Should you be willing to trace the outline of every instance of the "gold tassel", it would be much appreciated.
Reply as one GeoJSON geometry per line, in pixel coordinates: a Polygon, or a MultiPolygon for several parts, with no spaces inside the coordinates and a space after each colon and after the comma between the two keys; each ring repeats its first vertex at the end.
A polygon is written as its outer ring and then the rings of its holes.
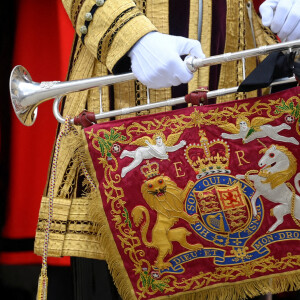
{"type": "Polygon", "coordinates": [[[46,273],[42,270],[40,275],[39,277],[38,284],[38,288],[37,293],[36,300],[47,300],[47,296],[48,282],[48,278],[46,273]]]}

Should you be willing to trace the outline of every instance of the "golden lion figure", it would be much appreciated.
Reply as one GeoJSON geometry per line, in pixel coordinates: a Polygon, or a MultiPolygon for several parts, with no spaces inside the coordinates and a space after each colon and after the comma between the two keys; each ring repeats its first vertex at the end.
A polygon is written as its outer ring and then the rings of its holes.
{"type": "Polygon", "coordinates": [[[195,224],[198,220],[198,215],[189,215],[184,210],[184,201],[189,191],[193,187],[193,182],[190,180],[184,190],[180,189],[169,177],[163,175],[145,181],[141,187],[142,194],[145,200],[150,207],[157,212],[157,217],[156,222],[152,230],[152,240],[150,243],[147,239],[147,234],[150,222],[150,215],[148,209],[141,205],[135,207],[132,211],[133,220],[136,226],[140,225],[142,221],[145,217],[145,221],[141,227],[141,231],[143,243],[148,247],[152,247],[158,249],[158,255],[155,264],[160,269],[164,269],[171,266],[171,262],[164,262],[165,255],[173,253],[173,247],[172,242],[177,241],[183,247],[190,250],[195,250],[203,248],[202,244],[195,244],[193,245],[187,242],[186,237],[191,234],[185,227],[172,228],[179,219],[183,219],[188,222],[195,224]]]}

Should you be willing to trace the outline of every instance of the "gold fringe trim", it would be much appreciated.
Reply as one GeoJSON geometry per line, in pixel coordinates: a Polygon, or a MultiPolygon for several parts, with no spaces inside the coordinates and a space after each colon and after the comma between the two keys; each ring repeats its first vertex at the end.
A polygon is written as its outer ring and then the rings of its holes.
{"type": "Polygon", "coordinates": [[[106,260],[108,264],[109,269],[111,273],[115,284],[123,300],[133,300],[137,299],[134,293],[134,289],[133,289],[132,285],[120,256],[113,238],[109,228],[109,226],[104,213],[100,212],[99,217],[101,214],[102,225],[100,229],[101,234],[99,239],[104,246],[106,255],[106,260]]]}
{"type": "MultiPolygon", "coordinates": [[[[101,197],[99,190],[99,182],[98,182],[94,166],[91,158],[89,152],[84,130],[81,130],[80,135],[80,139],[82,147],[80,155],[82,160],[83,160],[86,168],[93,181],[96,186],[96,190],[89,190],[91,191],[86,190],[83,196],[84,197],[89,200],[88,213],[92,221],[94,220],[93,230],[97,230],[95,231],[99,234],[96,235],[100,238],[101,226],[100,226],[102,218],[103,218],[102,214],[104,213],[101,197]]],[[[85,181],[84,184],[89,185],[85,181]]]]}
{"type": "MultiPolygon", "coordinates": [[[[101,246],[102,244],[105,251],[105,258],[108,264],[109,269],[111,273],[118,291],[121,296],[123,300],[128,300],[137,299],[134,292],[131,282],[128,276],[122,260],[119,253],[111,232],[109,226],[105,213],[103,209],[101,197],[99,190],[99,184],[97,180],[97,189],[86,196],[91,200],[90,211],[92,220],[96,220],[99,225],[98,229],[101,246]]],[[[85,161],[86,166],[92,178],[97,178],[93,163],[89,153],[84,131],[82,129],[82,141],[84,141],[85,161]]]]}
{"type": "MultiPolygon", "coordinates": [[[[220,284],[217,288],[210,287],[204,288],[202,289],[204,290],[187,293],[181,293],[168,297],[173,300],[193,300],[197,299],[214,300],[216,299],[221,300],[238,300],[248,298],[246,297],[252,298],[257,296],[264,295],[269,293],[276,294],[288,291],[297,291],[300,287],[300,271],[295,271],[285,275],[281,274],[276,275],[272,275],[267,278],[260,278],[248,280],[241,283],[220,284]]],[[[166,299],[167,297],[163,296],[164,297],[157,297],[156,300],[166,299]]]]}

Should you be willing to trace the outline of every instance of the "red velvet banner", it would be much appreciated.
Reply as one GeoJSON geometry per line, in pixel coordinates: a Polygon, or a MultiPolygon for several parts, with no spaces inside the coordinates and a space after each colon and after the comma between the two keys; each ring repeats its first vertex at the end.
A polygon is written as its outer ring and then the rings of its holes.
{"type": "Polygon", "coordinates": [[[196,107],[99,124],[85,129],[86,140],[98,181],[104,211],[102,215],[103,227],[101,233],[115,281],[121,295],[125,299],[164,299],[169,296],[192,297],[198,295],[221,299],[235,299],[270,292],[274,293],[300,288],[300,169],[298,164],[300,132],[300,87],[258,98],[213,105],[196,107]]]}

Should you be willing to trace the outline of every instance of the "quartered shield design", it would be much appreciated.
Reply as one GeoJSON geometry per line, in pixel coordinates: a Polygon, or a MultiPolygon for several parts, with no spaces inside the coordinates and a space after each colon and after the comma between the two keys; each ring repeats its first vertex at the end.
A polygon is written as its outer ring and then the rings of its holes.
{"type": "Polygon", "coordinates": [[[241,230],[246,227],[250,218],[250,211],[242,189],[238,181],[234,185],[225,187],[214,186],[204,191],[195,191],[195,195],[197,200],[198,211],[205,225],[212,230],[219,233],[233,233],[241,230]]]}

